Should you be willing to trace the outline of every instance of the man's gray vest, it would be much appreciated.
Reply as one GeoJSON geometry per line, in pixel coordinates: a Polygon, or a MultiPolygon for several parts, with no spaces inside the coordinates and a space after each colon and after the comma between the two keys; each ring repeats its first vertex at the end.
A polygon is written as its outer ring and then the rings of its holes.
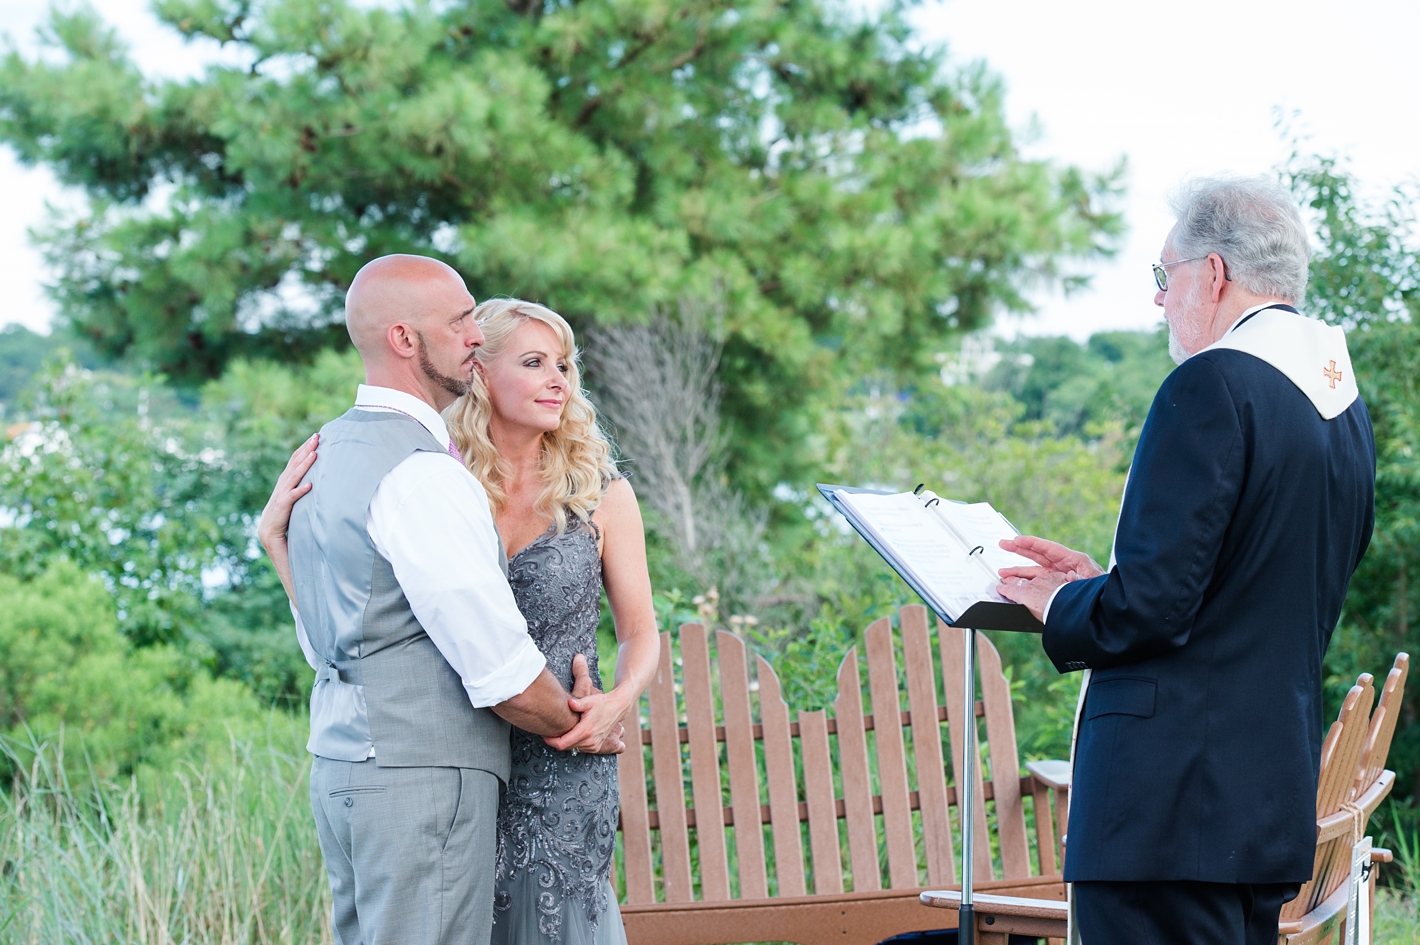
{"type": "MultiPolygon", "coordinates": [[[[289,531],[290,556],[298,608],[313,649],[321,662],[311,697],[311,733],[307,749],[323,759],[365,761],[373,746],[378,766],[463,766],[489,771],[505,781],[509,774],[509,725],[487,708],[473,708],[461,680],[417,621],[388,561],[375,550],[367,531],[367,510],[378,485],[389,472],[416,451],[447,452],[415,419],[398,413],[354,409],[322,428],[317,460],[305,478],[314,488],[294,506],[289,531]]],[[[468,614],[470,629],[475,628],[479,614],[468,614]]]]}

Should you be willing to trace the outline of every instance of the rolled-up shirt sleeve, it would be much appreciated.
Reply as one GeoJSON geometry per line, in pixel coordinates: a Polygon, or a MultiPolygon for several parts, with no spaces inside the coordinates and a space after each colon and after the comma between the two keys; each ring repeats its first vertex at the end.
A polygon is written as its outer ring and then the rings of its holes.
{"type": "Polygon", "coordinates": [[[501,547],[485,493],[480,483],[449,455],[421,451],[410,456],[386,476],[372,497],[367,520],[368,532],[377,552],[388,560],[414,614],[430,638],[461,679],[473,706],[493,706],[527,690],[547,663],[529,634],[498,560],[501,547]]]}

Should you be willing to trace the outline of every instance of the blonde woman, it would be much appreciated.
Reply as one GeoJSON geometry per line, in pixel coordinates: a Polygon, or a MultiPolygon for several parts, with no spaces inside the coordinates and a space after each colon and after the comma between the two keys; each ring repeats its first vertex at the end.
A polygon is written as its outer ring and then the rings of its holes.
{"type": "MultiPolygon", "coordinates": [[[[609,877],[619,810],[616,757],[595,753],[618,741],[622,720],[634,709],[657,667],[659,647],[639,508],[628,480],[618,474],[591,404],[581,388],[573,330],[561,316],[540,304],[498,298],[479,305],[473,313],[483,335],[470,390],[444,412],[449,431],[466,465],[484,486],[508,555],[508,579],[533,639],[569,692],[574,689],[573,661],[585,657],[593,684],[601,690],[595,638],[603,589],[610,604],[619,644],[614,687],[569,701],[581,721],[563,737],[547,739],[513,728],[510,778],[498,812],[493,945],[625,945],[625,935],[609,877]]],[[[295,453],[263,515],[259,532],[279,571],[287,567],[284,538],[291,505],[309,486],[296,487],[315,452],[314,438],[295,453]]]]}
{"type": "Polygon", "coordinates": [[[592,680],[600,688],[595,646],[601,594],[605,587],[619,641],[615,686],[605,693],[571,701],[582,721],[563,737],[549,740],[513,729],[512,774],[499,809],[494,941],[500,945],[615,943],[626,941],[609,878],[618,812],[616,757],[578,752],[601,745],[634,707],[656,670],[659,648],[639,509],[629,482],[617,474],[591,405],[581,388],[573,332],[563,318],[539,304],[498,298],[478,305],[474,316],[486,339],[477,352],[473,388],[447,411],[450,431],[468,467],[484,485],[509,554],[509,580],[532,637],[547,658],[549,668],[571,689],[575,654],[587,654],[592,680]]]}

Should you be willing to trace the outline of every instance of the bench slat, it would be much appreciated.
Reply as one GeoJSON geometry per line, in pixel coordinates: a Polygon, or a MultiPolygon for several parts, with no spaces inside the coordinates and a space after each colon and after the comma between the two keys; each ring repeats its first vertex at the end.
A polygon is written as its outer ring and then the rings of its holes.
{"type": "MultiPolygon", "coordinates": [[[[939,617],[938,628],[944,687],[946,695],[954,779],[959,797],[963,786],[958,775],[964,768],[963,747],[966,732],[965,724],[975,725],[975,719],[962,720],[963,682],[963,661],[964,631],[947,626],[939,617]]],[[[975,764],[974,769],[976,774],[974,823],[975,836],[984,840],[974,845],[974,872],[982,879],[994,878],[989,842],[983,841],[990,836],[985,811],[984,785],[981,764],[975,764]]],[[[978,635],[978,653],[990,644],[983,636],[978,635]]],[[[958,807],[960,817],[969,816],[958,807]]]]}
{"type": "Polygon", "coordinates": [[[839,731],[837,735],[853,886],[855,892],[881,890],[881,873],[878,861],[875,817],[872,808],[871,780],[863,721],[862,694],[857,649],[856,645],[849,649],[840,666],[837,678],[838,690],[835,708],[839,731]]]}
{"type": "MultiPolygon", "coordinates": [[[[917,886],[918,882],[903,734],[900,726],[879,725],[875,730],[875,741],[889,869],[890,885],[894,888],[917,886]]],[[[873,622],[865,634],[871,696],[875,719],[900,718],[900,699],[891,624],[887,618],[873,622]]]]}
{"type": "Polygon", "coordinates": [[[912,723],[912,738],[929,884],[936,886],[949,885],[956,881],[954,851],[940,729],[936,711],[938,703],[926,608],[921,605],[910,605],[901,609],[900,620],[912,723]]]}
{"type": "Polygon", "coordinates": [[[768,898],[763,832],[759,817],[760,801],[745,645],[738,637],[731,633],[720,631],[716,635],[732,803],[739,815],[735,819],[734,830],[739,883],[739,899],[768,898]]]}
{"type": "Polygon", "coordinates": [[[825,711],[799,713],[800,743],[803,761],[805,791],[813,865],[814,895],[843,893],[842,869],[833,778],[825,711]]]}
{"type": "Polygon", "coordinates": [[[989,641],[981,638],[983,644],[978,649],[979,675],[986,712],[985,720],[992,779],[995,788],[994,799],[1003,879],[1027,878],[1031,875],[1029,845],[1025,829],[1024,809],[1019,785],[1020,767],[1015,735],[1009,682],[1004,678],[999,653],[989,641]]]}
{"type": "Polygon", "coordinates": [[[626,719],[625,751],[618,756],[618,772],[624,857],[624,895],[629,904],[644,904],[655,902],[654,880],[643,748],[641,744],[640,705],[639,700],[626,719]]]}
{"type": "Polygon", "coordinates": [[[684,701],[689,739],[692,787],[697,813],[696,833],[698,845],[702,900],[719,901],[730,899],[725,829],[721,814],[722,802],[718,745],[715,739],[715,719],[706,628],[703,624],[685,624],[681,631],[681,648],[684,701]]]}
{"type": "Polygon", "coordinates": [[[770,664],[761,657],[757,657],[758,696],[763,727],[764,752],[779,896],[800,896],[806,893],[798,798],[788,708],[783,699],[780,683],[770,664]]]}
{"type": "Polygon", "coordinates": [[[668,903],[694,901],[686,819],[678,720],[670,634],[662,633],[657,675],[649,687],[650,700],[653,766],[661,846],[664,901],[668,903]]]}

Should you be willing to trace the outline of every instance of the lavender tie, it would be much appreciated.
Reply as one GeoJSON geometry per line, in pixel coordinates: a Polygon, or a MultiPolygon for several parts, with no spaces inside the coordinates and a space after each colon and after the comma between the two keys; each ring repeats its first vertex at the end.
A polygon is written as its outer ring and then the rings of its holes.
{"type": "Polygon", "coordinates": [[[448,442],[448,451],[450,455],[461,463],[464,461],[455,443],[451,437],[448,442]]]}

